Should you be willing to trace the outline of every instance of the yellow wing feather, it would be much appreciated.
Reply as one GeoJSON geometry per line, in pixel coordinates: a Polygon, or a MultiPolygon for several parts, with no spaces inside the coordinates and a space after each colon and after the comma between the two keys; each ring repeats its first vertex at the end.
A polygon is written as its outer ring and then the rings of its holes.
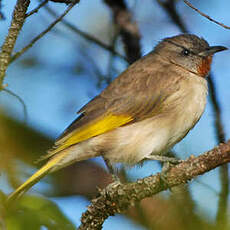
{"type": "Polygon", "coordinates": [[[68,153],[68,152],[63,151],[63,152],[57,155],[46,163],[45,165],[34,174],[24,183],[20,186],[12,193],[10,195],[7,200],[8,205],[9,204],[16,199],[25,192],[31,187],[38,181],[47,174],[48,174],[50,170],[58,164],[68,153]]]}
{"type": "Polygon", "coordinates": [[[115,115],[109,114],[91,122],[76,130],[69,134],[65,137],[56,143],[60,146],[58,147],[47,155],[47,158],[53,156],[45,165],[34,174],[24,183],[11,194],[8,198],[8,202],[9,204],[26,191],[38,181],[47,174],[68,155],[68,151],[62,151],[70,146],[93,137],[104,133],[114,129],[127,123],[134,119],[128,115],[115,115]],[[55,155],[58,151],[59,153],[55,155]]]}
{"type": "Polygon", "coordinates": [[[72,145],[76,144],[83,141],[95,136],[99,135],[112,130],[125,124],[133,120],[133,118],[129,115],[118,115],[108,114],[108,115],[101,117],[98,119],[93,121],[74,131],[65,137],[64,136],[64,141],[61,139],[55,144],[60,145],[57,148],[51,151],[52,155],[65,149],[72,145]]]}

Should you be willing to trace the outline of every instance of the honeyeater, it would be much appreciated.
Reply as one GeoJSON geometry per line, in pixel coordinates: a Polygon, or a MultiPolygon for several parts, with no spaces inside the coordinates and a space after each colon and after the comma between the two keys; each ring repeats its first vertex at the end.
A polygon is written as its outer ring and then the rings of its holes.
{"type": "Polygon", "coordinates": [[[47,163],[9,196],[8,201],[12,201],[32,186],[48,173],[53,172],[75,162],[99,156],[103,156],[108,165],[119,162],[130,165],[133,165],[146,159],[155,159],[155,156],[161,156],[184,137],[194,126],[200,118],[205,108],[207,92],[207,83],[206,78],[210,70],[210,67],[214,53],[227,49],[222,46],[211,46],[203,39],[191,34],[184,34],[164,39],[155,47],[154,50],[131,65],[122,73],[105,89],[100,94],[94,98],[79,111],[80,115],[64,132],[56,141],[54,147],[46,154],[47,163]]]}

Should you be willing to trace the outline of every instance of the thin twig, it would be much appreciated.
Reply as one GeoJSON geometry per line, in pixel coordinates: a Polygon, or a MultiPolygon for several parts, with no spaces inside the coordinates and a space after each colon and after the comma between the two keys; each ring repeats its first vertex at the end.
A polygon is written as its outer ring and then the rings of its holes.
{"type": "Polygon", "coordinates": [[[42,32],[37,36],[27,45],[19,51],[12,56],[10,61],[11,63],[16,59],[18,58],[30,48],[39,40],[54,27],[57,23],[61,21],[66,14],[75,6],[75,4],[79,3],[80,0],[75,0],[74,2],[69,5],[67,9],[66,9],[62,15],[61,15],[52,23],[42,32]]]}
{"type": "Polygon", "coordinates": [[[0,58],[0,91],[3,87],[3,83],[5,76],[6,71],[8,66],[10,62],[10,57],[14,47],[16,41],[20,31],[24,23],[25,19],[26,12],[30,2],[29,0],[17,0],[17,2],[15,6],[11,23],[8,34],[6,37],[1,49],[0,58]]]}
{"type": "Polygon", "coordinates": [[[47,4],[49,0],[45,0],[42,2],[35,8],[28,13],[27,12],[26,17],[28,17],[32,15],[33,15],[33,14],[38,12],[40,8],[47,4]]]}
{"type": "MultiPolygon", "coordinates": [[[[107,50],[117,56],[127,61],[127,58],[120,54],[116,51],[113,48],[113,47],[104,43],[93,36],[81,30],[74,25],[68,21],[64,19],[60,22],[64,25],[71,30],[84,38],[89,41],[94,43],[102,48],[107,50]]],[[[54,17],[56,17],[56,12],[49,7],[47,6],[45,6],[45,8],[49,13],[51,15],[54,17]]]]}
{"type": "Polygon", "coordinates": [[[185,4],[186,4],[191,8],[197,12],[202,16],[215,23],[221,26],[226,29],[230,29],[230,26],[228,26],[211,18],[211,17],[206,14],[202,12],[191,4],[191,3],[186,0],[183,0],[185,4]]]}
{"type": "Polygon", "coordinates": [[[4,91],[16,98],[21,104],[23,108],[24,119],[24,123],[26,124],[28,120],[28,113],[27,108],[24,101],[20,96],[16,94],[12,91],[8,89],[4,88],[3,91],[4,91]]]}
{"type": "Polygon", "coordinates": [[[69,4],[74,2],[74,0],[49,0],[53,2],[62,3],[69,4]]]}
{"type": "Polygon", "coordinates": [[[162,179],[163,175],[160,173],[141,179],[136,182],[124,184],[113,183],[106,187],[104,190],[100,191],[100,196],[93,200],[85,213],[82,214],[80,230],[86,229],[89,230],[101,229],[104,222],[109,216],[113,216],[117,213],[122,213],[128,209],[130,205],[140,201],[145,198],[150,197],[162,191],[188,182],[192,179],[230,161],[230,140],[225,144],[221,144],[217,147],[197,157],[191,157],[167,171],[163,178],[167,178],[167,183],[162,179]]]}

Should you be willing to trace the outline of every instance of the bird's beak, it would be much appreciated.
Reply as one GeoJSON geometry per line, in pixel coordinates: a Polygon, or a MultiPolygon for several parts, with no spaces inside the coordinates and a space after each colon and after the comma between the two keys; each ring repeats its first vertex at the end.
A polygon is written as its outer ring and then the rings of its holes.
{"type": "Polygon", "coordinates": [[[206,57],[210,55],[214,55],[212,54],[223,51],[229,49],[223,46],[210,46],[210,47],[205,50],[206,51],[202,51],[197,55],[201,56],[206,57]]]}

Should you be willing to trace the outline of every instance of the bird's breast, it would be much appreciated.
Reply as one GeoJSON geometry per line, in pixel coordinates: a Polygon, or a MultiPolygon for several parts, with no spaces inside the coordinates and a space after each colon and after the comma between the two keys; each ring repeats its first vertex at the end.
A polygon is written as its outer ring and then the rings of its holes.
{"type": "Polygon", "coordinates": [[[180,113],[178,110],[178,115],[182,120],[188,128],[193,127],[195,124],[200,118],[204,111],[206,103],[207,91],[207,83],[206,79],[199,77],[194,77],[189,79],[189,81],[185,82],[183,86],[182,84],[181,91],[181,105],[177,106],[181,109],[180,113]]]}
{"type": "Polygon", "coordinates": [[[207,91],[207,83],[206,79],[196,76],[191,78],[189,78],[188,81],[181,82],[180,90],[177,93],[178,99],[175,105],[174,112],[172,115],[171,137],[168,142],[170,142],[167,144],[171,147],[183,138],[195,125],[198,122],[204,111],[206,103],[207,91]]]}
{"type": "Polygon", "coordinates": [[[130,164],[134,164],[146,158],[148,155],[153,154],[159,155],[165,153],[170,148],[184,137],[200,118],[205,108],[207,91],[207,84],[205,78],[191,76],[195,79],[182,80],[180,84],[179,90],[170,95],[166,101],[168,108],[165,112],[157,114],[150,118],[124,126],[118,128],[101,136],[96,137],[95,139],[100,139],[104,155],[112,161],[110,162],[120,162],[130,164]]]}

